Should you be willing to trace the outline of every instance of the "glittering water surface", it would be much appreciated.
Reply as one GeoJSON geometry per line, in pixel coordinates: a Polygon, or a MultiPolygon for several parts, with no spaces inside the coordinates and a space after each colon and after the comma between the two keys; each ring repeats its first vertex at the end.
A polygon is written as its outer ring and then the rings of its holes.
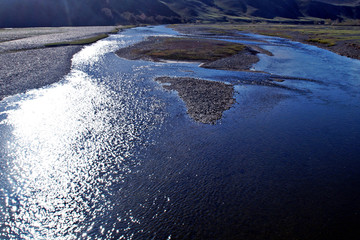
{"type": "Polygon", "coordinates": [[[261,46],[274,53],[273,57],[261,55],[261,60],[253,69],[273,74],[223,71],[198,68],[195,64],[179,63],[155,63],[123,60],[114,54],[117,49],[134,43],[152,35],[177,35],[171,30],[161,26],[128,30],[86,47],[74,56],[71,73],[60,82],[45,88],[6,98],[0,104],[0,239],[332,239],[350,239],[356,233],[360,217],[360,111],[359,107],[360,61],[350,59],[313,47],[277,38],[252,35],[268,41],[261,46]],[[153,79],[158,76],[184,76],[197,77],[235,84],[236,103],[215,126],[193,122],[186,113],[185,105],[174,92],[166,91],[153,79]],[[257,80],[280,74],[291,78],[272,86],[256,85],[257,80]],[[297,76],[315,81],[296,80],[297,76]]]}

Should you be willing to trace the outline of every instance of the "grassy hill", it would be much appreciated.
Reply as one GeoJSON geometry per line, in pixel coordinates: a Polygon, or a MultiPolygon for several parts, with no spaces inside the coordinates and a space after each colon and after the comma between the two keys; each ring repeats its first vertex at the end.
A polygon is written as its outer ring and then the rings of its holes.
{"type": "Polygon", "coordinates": [[[0,0],[0,27],[59,26],[102,25],[145,23],[155,24],[158,23],[170,23],[204,21],[221,21],[240,22],[261,21],[265,20],[272,21],[313,20],[329,19],[333,20],[356,19],[360,19],[360,0],[135,0],[79,0],[75,1],[65,0],[0,0]]]}

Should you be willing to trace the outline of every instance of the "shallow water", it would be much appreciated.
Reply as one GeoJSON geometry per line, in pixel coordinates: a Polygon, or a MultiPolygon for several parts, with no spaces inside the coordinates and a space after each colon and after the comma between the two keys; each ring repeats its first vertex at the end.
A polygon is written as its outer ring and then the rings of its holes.
{"type": "Polygon", "coordinates": [[[196,64],[178,63],[154,63],[121,59],[113,53],[117,49],[134,43],[152,35],[177,35],[168,28],[154,27],[130,29],[86,47],[73,57],[72,70],[60,83],[7,98],[0,103],[0,238],[5,239],[249,239],[351,239],[360,220],[360,110],[359,105],[360,61],[345,58],[324,50],[283,39],[253,35],[267,41],[260,46],[274,53],[273,57],[261,55],[261,61],[252,68],[256,70],[291,77],[276,86],[263,86],[255,84],[260,79],[269,78],[269,74],[225,71],[198,68],[196,64]],[[215,126],[195,123],[186,113],[185,105],[175,92],[166,91],[153,79],[158,76],[186,76],[226,82],[235,85],[236,103],[215,126]],[[294,80],[300,77],[317,81],[294,80]]]}

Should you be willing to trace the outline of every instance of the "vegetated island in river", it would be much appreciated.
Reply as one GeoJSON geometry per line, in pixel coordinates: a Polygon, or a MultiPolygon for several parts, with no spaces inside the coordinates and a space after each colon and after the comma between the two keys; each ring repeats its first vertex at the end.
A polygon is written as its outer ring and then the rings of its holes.
{"type": "Polygon", "coordinates": [[[258,47],[252,47],[241,44],[210,39],[183,37],[161,37],[157,36],[147,38],[146,40],[131,46],[119,50],[115,53],[120,57],[132,60],[140,60],[138,59],[153,61],[180,61],[199,62],[201,67],[208,68],[226,70],[235,70],[242,71],[249,70],[252,65],[259,61],[257,54],[260,53],[272,54],[258,47]]]}

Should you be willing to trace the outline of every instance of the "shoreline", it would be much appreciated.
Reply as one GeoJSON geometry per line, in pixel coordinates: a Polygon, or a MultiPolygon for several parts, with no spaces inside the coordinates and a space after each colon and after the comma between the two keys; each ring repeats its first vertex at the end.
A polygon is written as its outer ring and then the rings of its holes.
{"type": "Polygon", "coordinates": [[[64,76],[70,72],[71,68],[71,60],[74,55],[81,50],[83,46],[98,41],[109,34],[118,32],[124,27],[120,26],[101,26],[99,27],[65,27],[43,28],[17,28],[0,31],[0,62],[5,63],[0,70],[0,101],[9,96],[25,92],[29,90],[43,87],[59,81],[64,76]]]}
{"type": "Polygon", "coordinates": [[[58,47],[26,50],[10,53],[0,54],[0,62],[6,61],[7,64],[3,66],[0,72],[0,101],[9,96],[25,92],[29,90],[43,87],[59,81],[64,76],[70,72],[71,66],[71,60],[74,55],[81,50],[82,46],[68,46],[64,47],[58,47]]]}
{"type": "MultiPolygon", "coordinates": [[[[108,34],[115,33],[127,27],[128,26],[102,26],[100,27],[70,27],[3,29],[0,33],[0,61],[6,62],[0,70],[0,101],[6,97],[32,89],[42,87],[58,81],[70,71],[72,56],[79,51],[85,45],[96,41],[108,34]]],[[[360,43],[345,41],[339,41],[334,45],[330,45],[332,38],[330,38],[326,41],[321,39],[320,30],[326,26],[314,26],[314,36],[310,34],[304,34],[311,31],[309,26],[296,26],[288,25],[284,26],[260,24],[230,25],[204,25],[183,24],[179,25],[168,25],[181,33],[189,34],[202,37],[207,36],[241,37],[246,39],[240,32],[250,32],[264,35],[277,36],[328,50],[340,55],[360,60],[360,43]],[[318,39],[314,38],[315,35],[320,36],[318,39]],[[315,33],[319,30],[319,34],[315,33]]],[[[237,54],[211,61],[192,61],[200,63],[201,67],[225,70],[248,71],[251,66],[259,60],[256,54],[261,53],[270,55],[272,54],[255,46],[247,46],[245,50],[237,54]]],[[[120,56],[131,60],[131,56],[120,56]]],[[[144,45],[146,41],[142,41],[139,46],[144,45]]],[[[348,28],[344,28],[352,34],[354,34],[348,28]]],[[[147,60],[154,60],[149,57],[147,60]]],[[[128,50],[134,47],[132,45],[128,50]]],[[[163,61],[158,59],[154,61],[163,61]]],[[[333,27],[336,29],[341,27],[333,27]]],[[[167,61],[174,61],[170,59],[167,61]]]]}

